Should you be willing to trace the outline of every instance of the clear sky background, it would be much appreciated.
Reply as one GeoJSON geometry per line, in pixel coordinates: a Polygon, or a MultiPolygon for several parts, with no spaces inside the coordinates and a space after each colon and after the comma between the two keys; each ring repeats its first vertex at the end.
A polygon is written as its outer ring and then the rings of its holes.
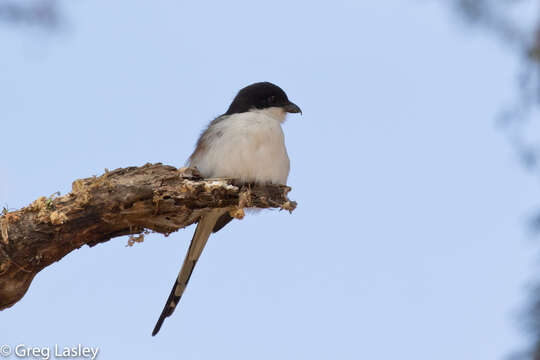
{"type": "Polygon", "coordinates": [[[166,238],[156,234],[128,249],[126,237],[74,252],[37,275],[24,299],[0,314],[0,343],[35,346],[83,344],[100,347],[100,359],[494,359],[520,349],[526,340],[519,328],[518,314],[525,302],[527,284],[536,270],[536,248],[527,233],[525,223],[540,198],[540,187],[521,167],[514,152],[494,120],[500,109],[514,97],[518,60],[485,33],[465,30],[441,3],[406,1],[275,1],[179,2],[91,1],[64,2],[65,28],[53,35],[2,25],[0,34],[0,203],[18,209],[40,196],[69,191],[73,180],[116,168],[154,162],[182,166],[207,122],[224,112],[238,89],[254,81],[272,81],[285,89],[292,100],[301,106],[304,116],[293,116],[283,125],[291,163],[290,196],[300,204],[292,216],[284,212],[266,212],[237,221],[211,238],[179,307],[155,338],[150,336],[191,239],[193,228],[182,230],[166,238]]]}

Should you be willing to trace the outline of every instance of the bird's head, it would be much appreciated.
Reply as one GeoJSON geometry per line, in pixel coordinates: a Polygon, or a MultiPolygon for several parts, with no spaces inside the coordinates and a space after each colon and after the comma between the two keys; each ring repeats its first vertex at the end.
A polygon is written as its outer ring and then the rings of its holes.
{"type": "Polygon", "coordinates": [[[295,104],[289,100],[285,92],[280,87],[269,82],[258,82],[245,87],[241,89],[233,100],[228,110],[224,115],[229,115],[251,111],[263,110],[267,110],[271,113],[279,115],[281,114],[284,120],[286,113],[301,113],[301,109],[295,104]]]}

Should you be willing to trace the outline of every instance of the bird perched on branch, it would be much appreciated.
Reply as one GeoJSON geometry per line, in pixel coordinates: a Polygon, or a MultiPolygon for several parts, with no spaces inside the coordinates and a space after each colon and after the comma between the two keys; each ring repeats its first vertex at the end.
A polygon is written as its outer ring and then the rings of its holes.
{"type": "MultiPolygon", "coordinates": [[[[268,82],[260,82],[248,86],[240,90],[225,113],[212,121],[199,137],[194,151],[186,162],[188,166],[197,167],[203,177],[208,178],[224,177],[237,179],[246,183],[263,183],[286,184],[290,168],[290,164],[285,145],[281,124],[285,121],[287,113],[301,113],[301,109],[288,99],[287,95],[280,87],[268,82]]],[[[153,337],[158,333],[165,319],[173,313],[189,281],[190,277],[211,233],[217,232],[232,220],[227,209],[214,209],[200,218],[179,274],[173,285],[170,295],[152,333],[153,337]]]]}

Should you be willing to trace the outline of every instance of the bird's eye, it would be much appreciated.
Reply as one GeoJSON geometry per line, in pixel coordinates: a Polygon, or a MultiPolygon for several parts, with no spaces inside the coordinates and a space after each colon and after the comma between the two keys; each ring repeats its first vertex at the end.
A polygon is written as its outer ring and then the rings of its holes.
{"type": "Polygon", "coordinates": [[[276,99],[275,96],[270,96],[267,100],[267,101],[269,104],[273,104],[274,103],[276,99]]]}

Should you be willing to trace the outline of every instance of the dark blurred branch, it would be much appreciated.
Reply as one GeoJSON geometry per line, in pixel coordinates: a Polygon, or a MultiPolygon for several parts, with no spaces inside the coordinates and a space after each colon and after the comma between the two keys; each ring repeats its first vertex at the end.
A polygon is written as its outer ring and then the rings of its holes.
{"type": "Polygon", "coordinates": [[[6,0],[0,0],[0,22],[16,25],[38,26],[45,29],[52,30],[56,29],[60,23],[60,18],[57,0],[14,1],[6,0]]]}
{"type": "Polygon", "coordinates": [[[540,14],[526,14],[525,7],[537,6],[536,0],[450,0],[450,3],[456,12],[469,24],[481,27],[498,37],[515,51],[522,61],[523,66],[518,78],[519,93],[514,103],[501,113],[500,122],[508,131],[511,143],[516,149],[520,158],[527,169],[540,172],[540,137],[530,137],[527,131],[532,122],[540,122],[534,115],[535,111],[540,109],[540,14]],[[529,17],[529,21],[524,20],[529,17]]]}
{"type": "Polygon", "coordinates": [[[532,44],[529,51],[530,60],[540,64],[540,21],[535,32],[535,35],[533,39],[532,44]]]}
{"type": "Polygon", "coordinates": [[[458,10],[465,20],[474,25],[479,25],[488,29],[508,43],[520,47],[525,47],[526,30],[519,27],[511,18],[508,14],[507,7],[511,6],[512,2],[506,1],[507,2],[484,0],[454,0],[452,5],[458,10]]]}
{"type": "MultiPolygon", "coordinates": [[[[447,0],[467,23],[484,28],[502,40],[513,49],[522,60],[523,65],[518,78],[519,91],[516,102],[506,111],[501,114],[500,121],[508,135],[511,143],[517,151],[526,168],[540,177],[540,134],[528,130],[538,128],[540,118],[537,114],[540,110],[540,13],[531,14],[530,9],[535,7],[540,12],[538,0],[447,0]],[[527,6],[529,13],[525,11],[527,6]]],[[[523,314],[523,322],[532,339],[530,348],[526,351],[515,355],[514,359],[527,359],[540,360],[540,284],[537,284],[531,292],[530,300],[526,310],[523,314]]],[[[530,226],[536,233],[540,233],[540,210],[530,219],[530,226]]]]}

